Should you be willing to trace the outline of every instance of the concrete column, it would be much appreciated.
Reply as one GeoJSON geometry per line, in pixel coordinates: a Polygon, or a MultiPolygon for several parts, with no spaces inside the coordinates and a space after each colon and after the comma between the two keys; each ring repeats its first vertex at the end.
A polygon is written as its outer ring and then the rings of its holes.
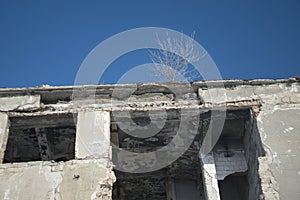
{"type": "Polygon", "coordinates": [[[9,124],[8,115],[5,113],[1,113],[0,111],[0,165],[3,162],[5,149],[6,149],[7,139],[8,141],[9,124]]]}
{"type": "Polygon", "coordinates": [[[86,111],[78,113],[78,117],[76,133],[76,158],[82,159],[87,158],[110,158],[111,154],[110,139],[110,113],[106,111],[86,111]]]}
{"type": "Polygon", "coordinates": [[[47,134],[46,133],[45,128],[35,128],[36,135],[38,140],[39,150],[40,148],[40,154],[42,161],[45,161],[52,160],[51,150],[50,147],[49,142],[47,138],[47,134]]]}
{"type": "Polygon", "coordinates": [[[166,186],[167,192],[167,200],[176,200],[175,188],[174,179],[170,178],[168,178],[166,186]]]}
{"type": "Polygon", "coordinates": [[[221,199],[220,196],[218,184],[216,169],[214,160],[213,153],[209,153],[211,154],[204,155],[200,155],[200,159],[202,163],[202,169],[204,189],[206,195],[206,199],[209,200],[219,200],[221,199]]]}

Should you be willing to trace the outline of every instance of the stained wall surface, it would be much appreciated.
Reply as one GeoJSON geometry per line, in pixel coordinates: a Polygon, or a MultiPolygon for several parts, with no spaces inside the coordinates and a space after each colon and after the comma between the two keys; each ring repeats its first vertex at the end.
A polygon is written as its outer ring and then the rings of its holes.
{"type": "Polygon", "coordinates": [[[267,173],[262,173],[261,176],[265,182],[264,187],[266,194],[270,192],[271,198],[278,198],[275,192],[278,192],[280,199],[291,199],[295,200],[300,199],[299,184],[300,186],[300,110],[300,106],[297,105],[293,106],[275,106],[270,109],[267,108],[263,109],[259,118],[259,123],[260,131],[268,159],[264,160],[261,160],[260,170],[269,172],[267,173]],[[270,163],[267,167],[264,163],[264,162],[270,163]],[[270,168],[265,170],[264,167],[270,168]],[[271,190],[268,188],[274,188],[271,190]]]}
{"type": "MultiPolygon", "coordinates": [[[[299,185],[300,183],[300,98],[300,91],[299,82],[291,83],[283,83],[271,81],[267,84],[268,81],[262,82],[254,80],[253,85],[247,85],[243,84],[234,86],[229,89],[225,89],[215,88],[210,91],[199,89],[199,94],[203,94],[204,98],[209,99],[209,92],[221,92],[217,90],[222,90],[226,93],[225,98],[218,100],[220,102],[225,101],[235,101],[260,99],[262,105],[252,110],[257,122],[253,125],[258,129],[253,132],[258,132],[258,136],[262,142],[263,152],[260,152],[260,148],[253,139],[257,140],[250,134],[246,143],[250,144],[250,149],[248,157],[248,165],[255,167],[257,165],[259,172],[259,177],[261,184],[263,194],[259,195],[261,199],[290,199],[295,200],[300,199],[299,185]],[[259,163],[256,162],[255,156],[258,158],[259,163]],[[257,151],[250,150],[257,147],[257,151]]],[[[259,192],[258,186],[252,181],[250,185],[253,195],[259,192]]],[[[256,176],[251,176],[251,180],[256,176]]],[[[253,174],[252,170],[248,171],[253,174]]]]}
{"type": "MultiPolygon", "coordinates": [[[[236,155],[231,158],[236,163],[235,157],[241,162],[243,166],[235,168],[230,159],[226,165],[219,160],[225,152],[218,150],[220,155],[212,156],[209,160],[210,173],[199,175],[200,182],[204,184],[199,195],[208,199],[220,199],[220,195],[212,195],[209,191],[220,192],[217,183],[223,179],[234,181],[230,173],[242,173],[244,185],[249,184],[245,198],[252,199],[287,199],[296,200],[300,199],[299,187],[300,180],[300,81],[296,78],[281,80],[261,80],[243,81],[239,80],[200,82],[191,83],[192,90],[186,90],[186,85],[178,83],[165,84],[111,85],[64,87],[52,87],[21,89],[0,89],[0,199],[112,199],[113,184],[117,182],[112,157],[112,148],[109,142],[110,138],[111,127],[114,122],[110,118],[113,111],[120,111],[128,110],[135,114],[139,115],[138,111],[160,110],[197,110],[204,113],[222,105],[233,112],[225,117],[237,119],[233,111],[249,110],[250,114],[241,127],[243,131],[243,149],[236,149],[236,155]],[[64,145],[60,145],[58,152],[62,154],[68,152],[62,161],[49,159],[46,154],[51,154],[50,150],[46,151],[45,157],[38,155],[43,150],[47,143],[46,137],[32,140],[45,130],[71,125],[62,115],[74,114],[73,129],[77,136],[73,137],[74,148],[63,150],[64,145]],[[9,140],[18,137],[9,137],[9,130],[23,130],[35,128],[31,135],[24,139],[28,142],[37,142],[36,148],[37,156],[30,162],[30,157],[26,157],[26,162],[22,162],[21,155],[9,140]],[[74,105],[71,99],[74,87],[83,93],[91,89],[95,90],[95,101],[91,104],[82,96],[79,104],[74,105]],[[36,127],[29,127],[25,119],[37,119],[36,127]],[[111,104],[112,93],[115,89],[121,92],[111,104]],[[123,92],[137,88],[130,97],[123,92]],[[219,94],[218,98],[211,98],[213,94],[219,94]],[[70,156],[69,151],[74,151],[74,156],[70,156]],[[176,96],[171,92],[176,90],[176,96]],[[5,157],[7,163],[2,163],[5,157]]],[[[142,144],[160,145],[172,138],[172,131],[168,131],[156,140],[150,140],[142,144]]],[[[199,129],[199,135],[192,149],[198,151],[201,146],[201,135],[204,131],[202,124],[199,129]]],[[[126,138],[123,133],[116,141],[120,147],[127,148],[126,138]]],[[[177,195],[182,195],[187,189],[177,188],[177,195]]],[[[185,186],[192,184],[188,179],[174,185],[178,188],[185,181],[189,182],[185,186]]],[[[162,196],[170,197],[170,191],[166,191],[162,196]]],[[[174,119],[170,116],[169,124],[175,123],[174,119]]],[[[120,185],[126,185],[126,181],[119,181],[120,185]]],[[[130,179],[125,175],[123,180],[130,179]]],[[[169,130],[168,125],[163,131],[169,130]]],[[[226,184],[221,189],[228,188],[226,184]]],[[[149,147],[141,145],[144,149],[149,147]]],[[[202,169],[209,167],[203,165],[202,169]]],[[[124,160],[118,160],[121,164],[124,160]]],[[[183,171],[189,168],[183,167],[183,171]]],[[[130,165],[135,166],[133,161],[130,165]]],[[[154,160],[159,161],[155,156],[154,160]]]]}

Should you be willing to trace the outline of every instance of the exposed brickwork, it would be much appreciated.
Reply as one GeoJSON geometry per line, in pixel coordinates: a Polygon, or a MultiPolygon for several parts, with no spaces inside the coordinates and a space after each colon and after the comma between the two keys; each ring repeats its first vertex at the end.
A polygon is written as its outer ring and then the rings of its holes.
{"type": "Polygon", "coordinates": [[[233,174],[239,172],[245,172],[248,170],[247,163],[245,158],[244,151],[242,150],[238,151],[237,150],[228,152],[224,151],[215,151],[214,154],[216,168],[218,181],[219,180],[224,180],[225,177],[231,174],[233,174]]]}

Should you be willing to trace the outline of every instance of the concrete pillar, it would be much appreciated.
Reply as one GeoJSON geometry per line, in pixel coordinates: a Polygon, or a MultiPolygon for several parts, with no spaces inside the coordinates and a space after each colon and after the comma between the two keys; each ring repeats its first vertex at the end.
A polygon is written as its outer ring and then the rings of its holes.
{"type": "Polygon", "coordinates": [[[5,149],[6,149],[7,139],[8,141],[9,124],[8,115],[5,113],[1,113],[0,111],[0,165],[3,162],[5,149]]]}
{"type": "Polygon", "coordinates": [[[174,179],[170,178],[168,178],[166,186],[167,192],[167,200],[176,200],[175,188],[174,179]]]}
{"type": "Polygon", "coordinates": [[[45,128],[35,128],[36,135],[38,140],[38,144],[39,146],[41,159],[44,161],[52,160],[51,150],[50,147],[49,142],[47,138],[47,134],[46,133],[45,128]]]}
{"type": "Polygon", "coordinates": [[[213,153],[210,153],[206,155],[200,155],[201,165],[202,163],[202,169],[204,189],[206,195],[206,199],[209,200],[219,200],[221,199],[220,196],[218,184],[216,169],[214,160],[213,153]]]}
{"type": "Polygon", "coordinates": [[[78,113],[76,135],[76,158],[82,159],[87,158],[110,158],[111,154],[110,139],[110,113],[106,111],[87,111],[78,113]]]}

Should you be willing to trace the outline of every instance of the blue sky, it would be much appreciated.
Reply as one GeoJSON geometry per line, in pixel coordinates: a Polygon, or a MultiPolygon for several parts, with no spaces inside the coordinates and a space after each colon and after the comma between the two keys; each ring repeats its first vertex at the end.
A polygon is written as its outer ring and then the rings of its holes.
{"type": "MultiPolygon", "coordinates": [[[[235,78],[243,79],[264,78],[287,78],[300,75],[300,0],[278,1],[265,0],[245,1],[188,0],[182,1],[77,1],[18,1],[0,0],[0,87],[23,87],[36,86],[44,84],[55,85],[73,85],[76,74],[82,62],[91,50],[104,40],[116,34],[126,30],[142,27],[164,27],[189,34],[195,31],[195,38],[208,52],[215,62],[224,79],[235,78]]],[[[107,71],[101,79],[100,83],[114,83],[128,70],[132,67],[147,61],[148,57],[142,52],[137,52],[130,55],[121,57],[107,71]]]]}

